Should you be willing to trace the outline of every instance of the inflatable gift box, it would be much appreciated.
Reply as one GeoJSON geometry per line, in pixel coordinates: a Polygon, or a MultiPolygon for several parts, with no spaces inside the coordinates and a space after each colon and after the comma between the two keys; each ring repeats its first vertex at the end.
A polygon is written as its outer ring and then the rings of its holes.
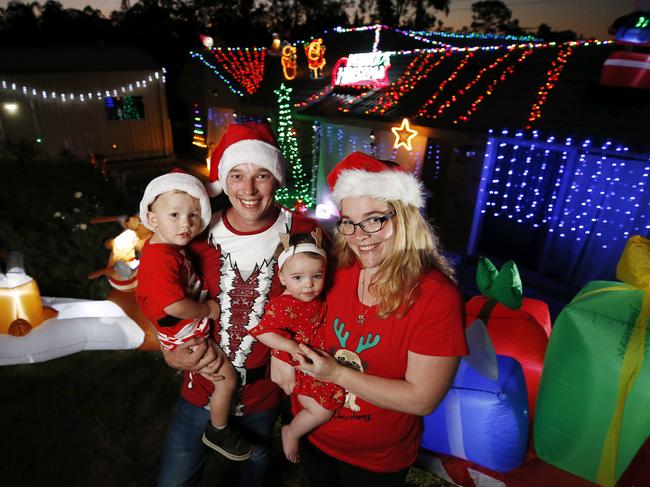
{"type": "Polygon", "coordinates": [[[428,450],[468,460],[493,470],[504,472],[519,466],[524,460],[528,436],[527,397],[524,376],[520,365],[515,359],[503,356],[496,356],[481,322],[477,321],[466,330],[471,356],[462,359],[451,389],[435,411],[424,418],[424,431],[421,447],[428,450]],[[477,350],[476,341],[470,337],[473,329],[483,329],[485,345],[484,350],[477,350]]]}
{"type": "Polygon", "coordinates": [[[481,294],[469,300],[466,305],[467,325],[471,324],[474,320],[479,319],[485,323],[492,343],[497,354],[515,358],[521,365],[524,373],[528,395],[528,415],[531,422],[534,416],[535,404],[547,346],[551,330],[551,323],[548,305],[543,301],[523,297],[522,285],[516,265],[511,261],[506,262],[499,272],[488,258],[480,257],[477,269],[477,284],[481,294]]]}
{"type": "Polygon", "coordinates": [[[535,447],[539,457],[552,465],[604,486],[612,486],[625,470],[650,433],[650,363],[647,331],[650,312],[650,241],[639,236],[630,238],[617,267],[617,276],[622,282],[595,281],[588,283],[563,310],[556,321],[547,351],[539,393],[534,428],[535,447]]]}

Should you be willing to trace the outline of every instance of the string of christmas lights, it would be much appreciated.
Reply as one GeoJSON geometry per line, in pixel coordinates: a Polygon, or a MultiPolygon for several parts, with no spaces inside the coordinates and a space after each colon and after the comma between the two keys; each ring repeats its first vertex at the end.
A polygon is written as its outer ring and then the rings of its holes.
{"type": "Polygon", "coordinates": [[[352,106],[362,99],[372,95],[372,94],[376,93],[377,89],[365,89],[358,94],[350,96],[351,95],[346,95],[343,97],[341,105],[337,107],[337,111],[345,113],[349,113],[352,106]]]}
{"type": "Polygon", "coordinates": [[[588,238],[596,238],[603,249],[609,249],[614,241],[625,242],[630,235],[647,233],[650,228],[648,207],[650,175],[650,161],[647,155],[636,160],[628,152],[629,148],[608,141],[599,147],[594,147],[588,138],[579,144],[568,137],[562,144],[551,137],[541,140],[535,131],[532,138],[524,138],[521,131],[513,136],[505,129],[500,136],[491,136],[488,141],[481,183],[482,201],[479,212],[486,217],[503,219],[537,228],[545,228],[550,234],[580,242],[588,238]]]}
{"type": "Polygon", "coordinates": [[[302,102],[298,102],[294,104],[294,107],[300,108],[308,106],[313,104],[328,96],[333,90],[333,86],[328,84],[327,86],[311,95],[306,99],[302,102]]]}
{"type": "Polygon", "coordinates": [[[446,101],[439,106],[435,113],[429,113],[427,118],[431,119],[435,119],[441,116],[447,108],[456,103],[460,97],[465,96],[469,90],[478,83],[487,72],[494,70],[497,66],[503,62],[512,54],[513,50],[509,49],[507,53],[499,57],[489,65],[481,69],[474,78],[467,83],[464,87],[460,88],[446,101]]]}
{"type": "Polygon", "coordinates": [[[282,204],[290,208],[294,206],[303,205],[308,208],[313,206],[313,201],[312,192],[302,165],[299,154],[297,136],[293,123],[291,104],[291,96],[292,88],[285,86],[283,82],[278,89],[273,91],[278,97],[278,123],[277,128],[278,144],[291,169],[291,181],[293,184],[293,192],[288,190],[289,184],[286,184],[284,188],[280,188],[276,193],[276,199],[282,204]],[[293,201],[294,205],[289,206],[293,201]]]}
{"type": "Polygon", "coordinates": [[[427,146],[425,154],[426,164],[433,169],[431,175],[431,179],[434,183],[440,180],[441,172],[441,152],[440,145],[436,143],[431,138],[427,138],[427,146]]]}
{"type": "Polygon", "coordinates": [[[240,96],[244,96],[243,92],[234,86],[233,82],[228,79],[221,73],[217,67],[212,64],[200,53],[194,51],[190,51],[190,56],[194,59],[196,59],[200,61],[222,80],[230,91],[240,96]]]}
{"type": "Polygon", "coordinates": [[[483,39],[496,40],[501,39],[506,40],[510,40],[518,42],[536,42],[541,40],[531,35],[518,36],[501,34],[483,33],[459,33],[439,31],[418,31],[412,30],[403,32],[406,33],[426,37],[433,37],[433,36],[446,38],[461,39],[483,39]]]}
{"type": "Polygon", "coordinates": [[[378,48],[380,41],[382,27],[379,25],[375,27],[375,32],[373,45],[372,52],[374,52],[378,51],[378,48]]]}
{"type": "Polygon", "coordinates": [[[485,92],[472,102],[469,108],[464,115],[459,116],[453,123],[457,124],[460,122],[468,122],[473,114],[478,108],[478,107],[487,97],[492,95],[495,87],[502,82],[513,73],[517,65],[521,64],[525,59],[533,53],[533,50],[527,50],[518,58],[514,64],[507,66],[500,76],[496,78],[490,83],[485,92]]]}
{"type": "Polygon", "coordinates": [[[372,114],[376,113],[383,115],[390,109],[397,104],[403,95],[413,90],[418,83],[427,77],[430,72],[452,54],[448,52],[440,56],[429,54],[421,54],[414,57],[400,78],[386,89],[371,108],[365,111],[365,114],[372,114]],[[435,58],[437,62],[432,62],[435,58]]]}
{"type": "Polygon", "coordinates": [[[542,107],[547,101],[549,93],[556,85],[565,66],[569,57],[573,54],[573,50],[570,46],[559,50],[557,58],[553,61],[551,66],[546,75],[546,82],[538,89],[536,101],[532,105],[530,113],[527,119],[529,123],[526,127],[526,129],[531,129],[534,122],[540,119],[542,115],[542,107]]]}
{"type": "Polygon", "coordinates": [[[254,94],[259,88],[263,79],[264,73],[266,49],[258,48],[227,48],[225,49],[218,48],[210,50],[215,58],[223,67],[246,91],[250,95],[254,94]]]}
{"type": "Polygon", "coordinates": [[[83,103],[95,100],[103,100],[104,97],[116,97],[142,89],[146,88],[149,83],[160,81],[165,84],[166,80],[165,75],[166,71],[163,67],[161,71],[157,71],[143,79],[138,79],[119,87],[107,89],[100,89],[89,91],[82,93],[74,93],[70,92],[64,93],[40,89],[8,80],[0,79],[0,86],[3,91],[16,93],[46,101],[56,100],[63,102],[81,102],[83,103]]]}
{"type": "Polygon", "coordinates": [[[203,148],[207,148],[206,141],[205,132],[205,128],[202,121],[201,113],[200,108],[198,103],[193,103],[193,137],[192,144],[198,147],[203,148]]]}
{"type": "Polygon", "coordinates": [[[311,200],[316,203],[317,181],[320,157],[320,144],[321,140],[322,126],[320,121],[314,121],[312,125],[312,166],[311,189],[311,200]]]}
{"type": "Polygon", "coordinates": [[[474,56],[474,52],[472,51],[466,54],[459,62],[455,70],[451,73],[449,77],[442,81],[438,88],[419,110],[414,118],[429,118],[430,115],[428,111],[430,106],[432,106],[448,84],[455,79],[458,75],[474,56]]]}

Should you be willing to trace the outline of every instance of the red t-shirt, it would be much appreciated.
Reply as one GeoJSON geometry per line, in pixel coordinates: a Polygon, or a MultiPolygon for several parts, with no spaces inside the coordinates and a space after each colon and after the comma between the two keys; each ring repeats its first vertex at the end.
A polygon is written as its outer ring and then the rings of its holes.
{"type": "MultiPolygon", "coordinates": [[[[405,379],[409,351],[428,356],[459,356],[467,354],[463,325],[463,301],[457,287],[439,271],[432,271],[423,278],[420,285],[420,296],[405,316],[399,319],[390,317],[381,320],[376,317],[376,307],[364,308],[356,296],[360,267],[354,266],[336,271],[332,289],[327,295],[327,311],[325,327],[325,350],[362,368],[364,373],[392,379],[405,379]],[[358,316],[366,310],[364,325],[358,324],[358,316]]],[[[394,472],[412,465],[416,459],[423,428],[422,417],[380,408],[357,397],[356,406],[340,408],[331,420],[309,434],[309,440],[322,451],[340,460],[375,472],[394,472]]]]}
{"type": "Polygon", "coordinates": [[[143,247],[138,270],[138,285],[136,291],[136,299],[144,314],[156,327],[161,345],[168,350],[196,336],[207,336],[210,330],[208,318],[194,319],[181,319],[175,318],[165,313],[164,308],[187,297],[196,301],[202,301],[202,283],[185,254],[185,250],[163,243],[152,244],[148,238],[143,247]]]}

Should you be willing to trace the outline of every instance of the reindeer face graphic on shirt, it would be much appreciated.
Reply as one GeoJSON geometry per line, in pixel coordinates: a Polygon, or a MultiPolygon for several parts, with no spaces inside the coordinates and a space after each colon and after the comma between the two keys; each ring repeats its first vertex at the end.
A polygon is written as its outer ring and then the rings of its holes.
{"type": "MultiPolygon", "coordinates": [[[[336,318],[333,325],[335,333],[342,348],[336,351],[335,358],[345,366],[361,372],[365,371],[363,363],[359,355],[363,351],[374,347],[380,343],[381,335],[369,333],[366,335],[360,336],[354,352],[345,348],[350,337],[350,332],[345,329],[345,323],[336,318]]],[[[349,392],[347,392],[344,406],[356,412],[361,409],[356,403],[356,396],[349,392]]]]}

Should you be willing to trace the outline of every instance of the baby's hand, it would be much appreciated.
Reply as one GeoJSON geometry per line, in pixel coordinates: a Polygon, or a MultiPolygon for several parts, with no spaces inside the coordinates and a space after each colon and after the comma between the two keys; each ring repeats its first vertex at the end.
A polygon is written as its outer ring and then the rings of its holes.
{"type": "Polygon", "coordinates": [[[207,318],[215,320],[219,320],[218,319],[220,315],[220,305],[214,300],[209,300],[205,302],[208,306],[210,311],[208,315],[207,314],[207,318]]]}

